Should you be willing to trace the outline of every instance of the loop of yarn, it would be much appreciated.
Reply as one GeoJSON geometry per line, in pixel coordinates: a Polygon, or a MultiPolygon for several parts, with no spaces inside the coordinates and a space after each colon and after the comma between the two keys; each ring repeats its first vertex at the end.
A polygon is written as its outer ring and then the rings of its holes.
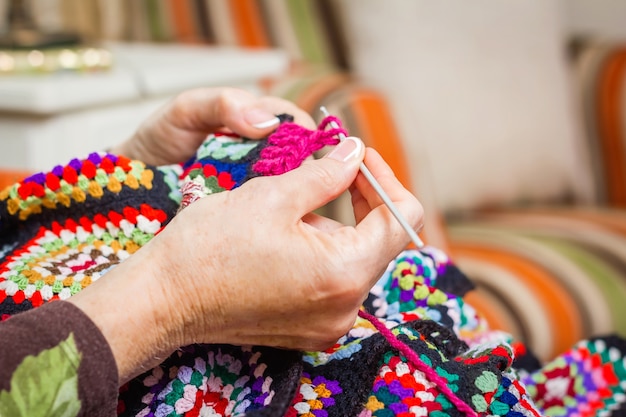
{"type": "Polygon", "coordinates": [[[252,170],[261,175],[278,175],[298,167],[310,155],[328,145],[335,145],[339,142],[338,134],[348,134],[341,126],[341,121],[333,116],[326,116],[315,130],[310,130],[295,123],[288,122],[280,125],[267,139],[268,146],[260,152],[261,159],[253,165],[252,170]],[[332,122],[337,123],[338,128],[325,129],[332,122]]]}

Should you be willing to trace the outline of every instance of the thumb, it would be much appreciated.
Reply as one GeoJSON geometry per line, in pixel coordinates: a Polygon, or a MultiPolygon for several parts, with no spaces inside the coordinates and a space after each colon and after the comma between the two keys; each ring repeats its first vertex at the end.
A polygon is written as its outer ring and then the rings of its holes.
{"type": "Polygon", "coordinates": [[[365,146],[359,138],[353,137],[348,137],[337,145],[334,149],[322,158],[317,160],[307,160],[300,167],[274,178],[274,185],[280,190],[282,195],[290,200],[286,207],[295,208],[299,218],[333,200],[350,187],[358,173],[359,165],[363,160],[365,152],[365,146]]]}

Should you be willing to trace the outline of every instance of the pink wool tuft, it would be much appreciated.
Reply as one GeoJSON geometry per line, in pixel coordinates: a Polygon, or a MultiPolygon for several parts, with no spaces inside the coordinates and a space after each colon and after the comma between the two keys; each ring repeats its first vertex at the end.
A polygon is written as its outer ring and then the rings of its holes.
{"type": "Polygon", "coordinates": [[[267,138],[268,146],[260,152],[261,159],[251,167],[256,172],[264,176],[271,175],[278,175],[299,167],[304,160],[315,152],[327,145],[336,145],[339,141],[337,135],[342,134],[347,135],[346,131],[342,128],[340,120],[332,115],[324,118],[316,130],[310,130],[294,123],[283,123],[267,138]],[[339,128],[326,129],[331,122],[336,122],[339,128]]]}

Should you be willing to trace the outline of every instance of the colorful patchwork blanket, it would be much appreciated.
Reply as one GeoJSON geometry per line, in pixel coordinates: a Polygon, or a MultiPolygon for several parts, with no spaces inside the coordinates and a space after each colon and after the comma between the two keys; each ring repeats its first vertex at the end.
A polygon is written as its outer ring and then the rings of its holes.
{"type": "MultiPolygon", "coordinates": [[[[462,297],[474,287],[444,252],[432,247],[401,252],[372,289],[352,329],[325,352],[299,352],[258,346],[196,345],[181,347],[161,364],[119,388],[118,415],[166,417],[257,416],[320,417],[333,416],[386,417],[479,415],[484,416],[626,416],[626,341],[611,335],[582,341],[548,363],[541,364],[524,345],[505,333],[493,330],[462,297]]],[[[96,153],[29,177],[0,192],[0,318],[4,319],[49,302],[66,299],[97,280],[148,242],[183,206],[212,193],[227,192],[256,176],[277,174],[293,167],[328,142],[299,145],[270,138],[257,141],[219,133],[210,135],[191,160],[182,165],[154,167],[116,155],[96,153]]]]}

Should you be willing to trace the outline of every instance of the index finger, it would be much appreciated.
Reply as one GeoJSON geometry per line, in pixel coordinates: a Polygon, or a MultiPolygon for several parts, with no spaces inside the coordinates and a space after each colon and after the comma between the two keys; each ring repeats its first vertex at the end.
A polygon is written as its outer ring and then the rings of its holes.
{"type": "MultiPolygon", "coordinates": [[[[359,174],[354,184],[353,197],[354,212],[357,223],[356,229],[365,244],[378,245],[378,250],[382,250],[386,257],[393,257],[407,246],[410,240],[408,234],[363,175],[359,174]]],[[[368,148],[365,157],[364,162],[408,224],[416,231],[420,230],[423,224],[423,208],[415,196],[400,183],[389,166],[374,149],[368,148]]]]}
{"type": "Polygon", "coordinates": [[[177,127],[185,130],[211,132],[218,128],[225,127],[242,136],[252,138],[260,138],[266,136],[279,125],[276,116],[280,114],[291,114],[294,118],[294,122],[311,129],[315,128],[315,124],[309,115],[292,102],[281,98],[269,96],[257,96],[245,90],[236,88],[224,87],[220,88],[201,88],[189,90],[182,93],[173,101],[171,123],[177,127]]]}

